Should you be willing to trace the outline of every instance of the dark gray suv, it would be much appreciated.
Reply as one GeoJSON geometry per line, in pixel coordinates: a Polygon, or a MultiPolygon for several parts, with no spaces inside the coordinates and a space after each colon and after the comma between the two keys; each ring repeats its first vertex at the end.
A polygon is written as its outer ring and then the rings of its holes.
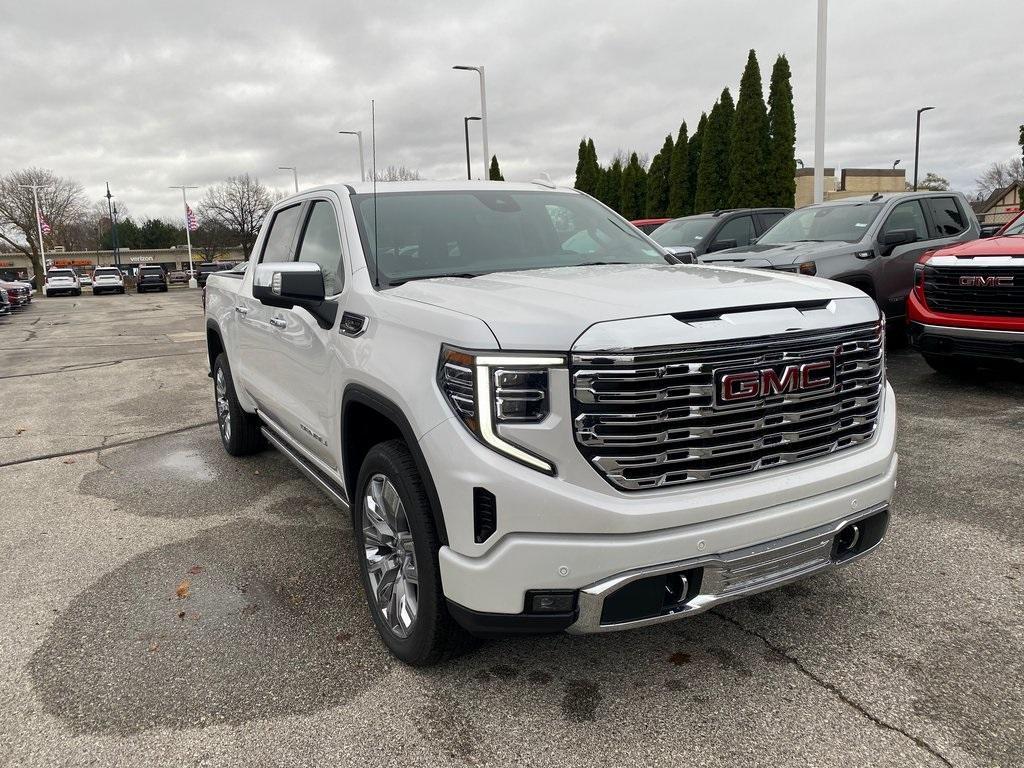
{"type": "Polygon", "coordinates": [[[791,213],[750,246],[704,255],[699,261],[709,264],[773,269],[833,279],[856,286],[872,297],[890,319],[900,320],[906,316],[905,302],[914,284],[914,264],[925,251],[954,243],[976,239],[980,233],[978,221],[962,194],[951,192],[911,192],[846,198],[801,208],[791,213]]]}
{"type": "Polygon", "coordinates": [[[746,247],[791,212],[792,208],[759,208],[755,209],[728,209],[682,217],[666,222],[648,234],[657,243],[689,263],[708,253],[739,247],[746,247]]]}

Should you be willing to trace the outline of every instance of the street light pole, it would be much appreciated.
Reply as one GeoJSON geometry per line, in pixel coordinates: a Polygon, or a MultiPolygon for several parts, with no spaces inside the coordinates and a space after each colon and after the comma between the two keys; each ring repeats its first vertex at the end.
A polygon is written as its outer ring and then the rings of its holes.
{"type": "Polygon", "coordinates": [[[481,121],[481,117],[473,116],[464,117],[465,140],[467,175],[468,180],[472,180],[471,171],[470,148],[469,140],[468,125],[469,121],[481,121]]]}
{"type": "Polygon", "coordinates": [[[106,196],[108,204],[108,217],[111,227],[111,241],[113,262],[115,266],[120,267],[119,256],[119,252],[116,222],[116,207],[112,209],[111,203],[113,196],[109,187],[109,181],[106,185],[106,196]]]}
{"type": "Polygon", "coordinates": [[[46,266],[45,261],[45,247],[43,242],[42,223],[39,210],[38,193],[38,189],[48,189],[49,185],[30,185],[20,184],[20,188],[31,188],[33,193],[34,209],[36,218],[41,270],[45,279],[46,266]]]}
{"type": "Polygon", "coordinates": [[[923,112],[935,109],[932,105],[917,109],[916,118],[915,155],[914,166],[914,173],[913,190],[917,192],[918,186],[918,173],[919,151],[920,137],[921,115],[923,112]]]}
{"type": "Polygon", "coordinates": [[[489,179],[489,159],[490,161],[488,138],[488,129],[486,99],[485,71],[483,66],[456,65],[452,69],[471,71],[475,71],[479,74],[480,88],[481,113],[482,129],[483,161],[483,180],[489,179]]]}
{"type": "Polygon", "coordinates": [[[189,288],[198,288],[198,283],[195,277],[193,262],[189,223],[187,198],[186,197],[186,190],[199,188],[197,186],[181,185],[169,186],[169,188],[181,190],[183,203],[183,213],[185,222],[185,226],[189,264],[189,288]]]}
{"type": "Polygon", "coordinates": [[[294,186],[296,195],[299,191],[299,186],[297,172],[297,168],[288,166],[284,166],[282,167],[278,167],[278,170],[291,170],[293,174],[294,186]]]}
{"type": "Polygon", "coordinates": [[[362,131],[343,131],[338,131],[339,134],[352,135],[357,136],[358,142],[359,155],[360,165],[361,181],[366,182],[364,161],[363,142],[362,131]]]}
{"type": "Polygon", "coordinates": [[[824,167],[826,60],[827,28],[827,0],[818,0],[817,25],[816,82],[815,116],[814,182],[813,187],[814,203],[821,203],[824,199],[824,167]]]}

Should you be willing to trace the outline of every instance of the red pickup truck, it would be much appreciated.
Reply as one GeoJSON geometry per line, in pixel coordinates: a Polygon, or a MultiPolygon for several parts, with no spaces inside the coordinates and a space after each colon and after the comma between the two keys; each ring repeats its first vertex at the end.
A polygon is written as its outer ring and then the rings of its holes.
{"type": "Polygon", "coordinates": [[[952,371],[1006,361],[1024,364],[1024,213],[993,237],[960,243],[924,253],[915,267],[915,286],[908,298],[907,312],[911,342],[920,351],[930,366],[939,371],[952,371]]]}

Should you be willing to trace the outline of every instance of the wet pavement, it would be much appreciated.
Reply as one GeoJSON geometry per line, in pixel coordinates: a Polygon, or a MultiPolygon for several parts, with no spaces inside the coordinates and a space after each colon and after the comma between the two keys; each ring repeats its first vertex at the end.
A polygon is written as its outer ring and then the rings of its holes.
{"type": "Polygon", "coordinates": [[[890,354],[890,373],[900,406],[900,484],[889,538],[878,553],[855,566],[727,606],[683,622],[599,637],[560,636],[490,641],[461,659],[428,671],[411,670],[391,660],[374,635],[358,580],[348,519],[274,451],[238,461],[223,453],[214,426],[198,292],[182,290],[167,294],[49,299],[0,322],[0,618],[0,765],[70,765],[709,765],[1024,765],[1024,500],[1024,385],[1007,377],[943,378],[905,349],[890,354]]]}

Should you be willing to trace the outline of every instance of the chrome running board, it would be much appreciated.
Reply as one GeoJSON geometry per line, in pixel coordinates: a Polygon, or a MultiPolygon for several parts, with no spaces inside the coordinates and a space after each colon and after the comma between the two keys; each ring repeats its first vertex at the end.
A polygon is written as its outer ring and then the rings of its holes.
{"type": "Polygon", "coordinates": [[[350,506],[344,491],[328,478],[324,477],[313,465],[309,463],[297,452],[279,435],[265,423],[261,428],[261,432],[268,442],[287,457],[310,480],[333,501],[347,511],[350,506]]]}

